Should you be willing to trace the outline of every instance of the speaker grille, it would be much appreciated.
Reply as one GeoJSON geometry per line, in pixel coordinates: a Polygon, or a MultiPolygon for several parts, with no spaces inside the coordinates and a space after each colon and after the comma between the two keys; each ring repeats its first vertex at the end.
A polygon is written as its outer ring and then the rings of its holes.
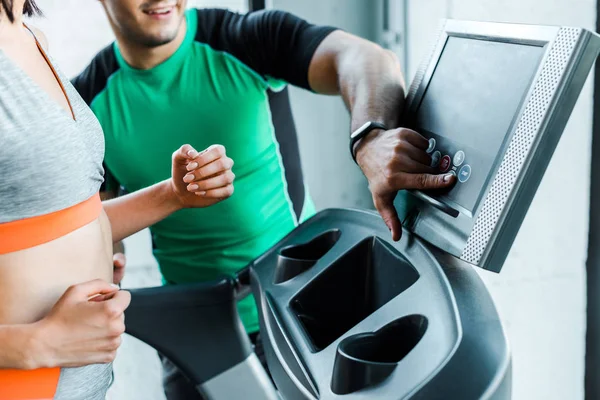
{"type": "Polygon", "coordinates": [[[465,261],[474,264],[479,264],[500,218],[503,214],[505,206],[509,198],[534,141],[543,121],[568,62],[580,36],[582,29],[574,28],[560,28],[542,71],[535,84],[532,94],[518,123],[517,128],[478,216],[461,257],[465,261]]]}

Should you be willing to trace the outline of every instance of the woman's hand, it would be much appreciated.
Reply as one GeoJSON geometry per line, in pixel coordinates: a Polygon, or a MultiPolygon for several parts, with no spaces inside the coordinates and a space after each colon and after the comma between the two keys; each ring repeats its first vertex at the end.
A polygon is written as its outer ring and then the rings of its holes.
{"type": "Polygon", "coordinates": [[[35,352],[32,368],[77,367],[91,364],[112,362],[121,343],[121,335],[125,332],[124,311],[129,305],[131,298],[130,293],[121,290],[116,286],[101,280],[95,280],[88,282],[71,286],[58,301],[47,316],[35,324],[35,333],[32,340],[32,348],[35,352]]]}
{"type": "Polygon", "coordinates": [[[225,148],[220,145],[214,145],[199,153],[189,145],[185,145],[173,154],[172,175],[172,188],[179,201],[184,208],[199,207],[207,207],[215,204],[231,196],[234,190],[233,183],[235,176],[232,169],[234,163],[232,159],[226,156],[225,148]]]}

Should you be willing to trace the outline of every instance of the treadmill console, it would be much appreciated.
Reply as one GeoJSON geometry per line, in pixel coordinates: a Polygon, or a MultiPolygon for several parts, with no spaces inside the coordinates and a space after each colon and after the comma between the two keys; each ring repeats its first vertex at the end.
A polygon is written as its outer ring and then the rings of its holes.
{"type": "Polygon", "coordinates": [[[430,152],[433,166],[441,173],[452,172],[458,176],[458,185],[440,198],[465,213],[472,214],[480,200],[482,191],[492,172],[492,168],[510,130],[514,117],[524,98],[541,60],[543,49],[537,46],[492,42],[469,38],[449,37],[430,82],[413,117],[415,126],[430,139],[430,152]]]}
{"type": "Polygon", "coordinates": [[[442,192],[400,192],[395,203],[405,224],[413,233],[442,250],[474,265],[499,272],[557,144],[584,83],[600,49],[600,38],[597,34],[578,28],[520,25],[449,20],[444,23],[434,49],[419,70],[409,91],[405,124],[430,140],[428,152],[438,173],[455,173],[458,181],[453,188],[442,192]]]}

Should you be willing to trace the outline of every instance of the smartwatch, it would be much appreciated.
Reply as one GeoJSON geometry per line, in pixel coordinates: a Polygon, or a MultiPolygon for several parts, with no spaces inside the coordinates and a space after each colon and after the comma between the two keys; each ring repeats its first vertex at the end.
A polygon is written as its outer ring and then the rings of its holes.
{"type": "Polygon", "coordinates": [[[389,129],[386,126],[380,123],[376,122],[369,121],[359,128],[352,133],[350,137],[350,152],[355,163],[357,163],[356,156],[354,149],[356,143],[367,135],[373,130],[377,129],[381,129],[385,131],[389,129]]]}

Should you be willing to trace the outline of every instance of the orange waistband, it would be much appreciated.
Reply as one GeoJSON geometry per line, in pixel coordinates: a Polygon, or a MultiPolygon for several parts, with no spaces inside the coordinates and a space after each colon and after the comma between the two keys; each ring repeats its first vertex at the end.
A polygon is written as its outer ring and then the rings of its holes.
{"type": "Polygon", "coordinates": [[[27,370],[0,370],[0,400],[52,400],[55,395],[60,375],[60,368],[53,368],[49,369],[27,370]]]}
{"type": "Polygon", "coordinates": [[[102,209],[102,204],[98,193],[89,199],[68,208],[48,214],[0,224],[0,254],[4,254],[30,248],[53,240],[61,237],[77,229],[82,227],[98,218],[102,209]]]}

